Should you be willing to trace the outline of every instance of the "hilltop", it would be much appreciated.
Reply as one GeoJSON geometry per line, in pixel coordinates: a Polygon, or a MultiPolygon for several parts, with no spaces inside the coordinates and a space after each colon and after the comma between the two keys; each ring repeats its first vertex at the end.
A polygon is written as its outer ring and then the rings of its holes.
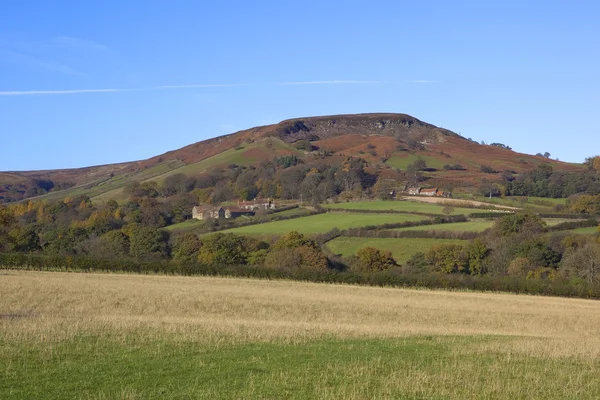
{"type": "Polygon", "coordinates": [[[515,152],[505,145],[483,145],[463,137],[449,130],[441,128],[406,114],[379,113],[295,118],[271,125],[257,127],[202,141],[144,160],[74,169],[16,172],[0,172],[0,201],[13,201],[36,196],[51,199],[85,195],[100,201],[121,197],[122,188],[132,181],[144,182],[154,180],[160,183],[167,177],[179,173],[189,176],[199,176],[215,168],[234,164],[240,166],[257,166],[276,157],[296,157],[304,163],[316,162],[338,167],[346,158],[363,159],[368,172],[378,176],[406,170],[417,160],[424,161],[423,176],[429,186],[450,187],[455,190],[471,190],[479,184],[499,181],[501,170],[515,174],[531,171],[541,164],[548,163],[556,170],[571,171],[581,169],[582,165],[565,163],[540,156],[529,155],[515,152]]]}

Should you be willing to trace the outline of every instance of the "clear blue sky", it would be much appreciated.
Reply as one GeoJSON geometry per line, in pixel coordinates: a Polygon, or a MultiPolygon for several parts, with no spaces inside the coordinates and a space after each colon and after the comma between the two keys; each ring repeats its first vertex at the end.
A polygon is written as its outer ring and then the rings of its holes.
{"type": "Polygon", "coordinates": [[[142,159],[211,137],[295,117],[345,113],[388,112],[405,113],[480,141],[501,142],[525,153],[550,152],[553,158],[577,162],[600,151],[600,3],[596,1],[294,1],[62,1],[4,0],[0,17],[0,171],[76,167],[142,159]]]}

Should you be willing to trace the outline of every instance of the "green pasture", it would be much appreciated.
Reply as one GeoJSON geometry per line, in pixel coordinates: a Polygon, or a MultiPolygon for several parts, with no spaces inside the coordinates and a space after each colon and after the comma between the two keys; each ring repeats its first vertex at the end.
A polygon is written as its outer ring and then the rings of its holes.
{"type": "Polygon", "coordinates": [[[500,205],[523,208],[532,208],[547,211],[551,210],[555,205],[566,205],[566,198],[552,198],[532,197],[508,196],[504,198],[498,197],[488,198],[490,197],[476,197],[472,199],[496,205],[500,205]]]}
{"type": "Polygon", "coordinates": [[[389,250],[398,263],[403,264],[415,254],[419,252],[425,252],[435,245],[446,244],[464,244],[468,242],[463,240],[445,239],[411,238],[367,238],[345,237],[339,237],[331,241],[327,242],[326,247],[335,254],[340,254],[344,257],[355,255],[358,250],[365,247],[374,247],[381,250],[389,250]]]}
{"type": "Polygon", "coordinates": [[[419,159],[423,159],[426,163],[428,168],[433,168],[439,170],[441,170],[445,164],[452,164],[456,163],[451,159],[445,161],[429,156],[410,154],[405,156],[401,155],[395,155],[386,161],[387,165],[394,168],[398,168],[404,170],[408,168],[408,165],[419,159]]]}
{"type": "Polygon", "coordinates": [[[0,349],[0,397],[5,400],[20,399],[216,399],[411,399],[600,399],[599,363],[584,358],[528,356],[525,352],[506,353],[490,351],[477,353],[476,349],[516,340],[510,337],[478,336],[418,336],[384,339],[323,339],[306,341],[251,343],[222,342],[217,345],[194,341],[179,341],[166,337],[161,340],[146,340],[140,335],[126,335],[122,337],[90,336],[77,337],[51,346],[51,352],[44,343],[5,343],[0,349]]]}
{"type": "Polygon", "coordinates": [[[563,231],[564,232],[578,234],[591,235],[598,234],[600,231],[599,227],[587,227],[583,228],[579,228],[571,230],[563,231]]]}
{"type": "MultiPolygon", "coordinates": [[[[417,212],[443,215],[443,205],[404,200],[396,200],[386,201],[376,200],[374,201],[366,201],[348,202],[332,204],[324,204],[323,207],[330,209],[349,209],[362,210],[385,211],[394,211],[417,212]]],[[[482,211],[480,209],[455,207],[452,215],[457,215],[461,214],[466,215],[476,212],[482,211]]]]}
{"type": "Polygon", "coordinates": [[[416,215],[400,214],[372,214],[350,213],[326,213],[306,217],[293,219],[282,221],[277,221],[255,225],[231,229],[224,231],[241,234],[254,234],[267,235],[271,234],[275,235],[287,233],[293,231],[308,234],[325,233],[336,227],[341,230],[372,225],[380,225],[388,223],[397,223],[411,221],[418,221],[426,219],[426,217],[416,215]]]}
{"type": "Polygon", "coordinates": [[[465,232],[481,232],[492,227],[495,221],[494,220],[476,219],[465,222],[440,224],[427,225],[393,229],[397,230],[424,231],[442,231],[465,232]]]}

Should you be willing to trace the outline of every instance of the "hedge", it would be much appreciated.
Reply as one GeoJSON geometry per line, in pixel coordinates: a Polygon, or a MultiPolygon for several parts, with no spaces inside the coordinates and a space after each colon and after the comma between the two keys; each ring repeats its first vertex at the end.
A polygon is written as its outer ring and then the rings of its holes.
{"type": "Polygon", "coordinates": [[[286,279],[315,282],[352,284],[389,287],[422,287],[432,289],[467,290],[502,292],[596,299],[600,299],[600,285],[586,283],[582,281],[524,279],[519,277],[493,276],[484,276],[480,277],[458,274],[403,274],[397,269],[374,273],[359,273],[331,269],[322,271],[271,269],[260,266],[215,266],[192,263],[177,263],[164,261],[140,262],[133,260],[106,260],[69,256],[48,256],[37,254],[12,254],[0,254],[0,269],[52,271],[101,272],[118,272],[152,274],[223,276],[270,279],[286,279]]]}

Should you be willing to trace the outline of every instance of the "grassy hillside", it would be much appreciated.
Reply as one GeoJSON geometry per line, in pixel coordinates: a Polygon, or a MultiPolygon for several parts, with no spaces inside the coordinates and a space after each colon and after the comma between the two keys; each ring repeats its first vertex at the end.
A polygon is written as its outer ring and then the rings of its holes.
{"type": "Polygon", "coordinates": [[[7,400],[29,398],[147,399],[184,398],[230,399],[237,398],[354,399],[380,398],[445,399],[595,399],[600,397],[600,345],[597,334],[600,327],[600,312],[596,301],[499,294],[375,288],[280,281],[208,278],[21,272],[8,272],[0,279],[1,303],[0,334],[0,398],[7,400]]]}
{"type": "Polygon", "coordinates": [[[488,165],[499,170],[511,170],[518,173],[535,169],[540,163],[549,163],[557,170],[577,170],[583,167],[544,158],[518,153],[492,146],[484,146],[465,139],[454,133],[403,114],[358,114],[350,115],[301,118],[281,122],[277,124],[253,128],[232,134],[206,140],[141,161],[75,169],[0,173],[0,196],[8,192],[18,184],[22,193],[37,179],[47,179],[57,183],[70,183],[76,187],[42,196],[48,199],[61,199],[68,196],[87,195],[99,201],[122,199],[121,188],[133,180],[143,181],[153,179],[160,182],[170,175],[177,173],[195,175],[215,167],[231,164],[244,165],[258,164],[277,155],[296,154],[307,162],[316,161],[336,165],[342,157],[362,158],[379,172],[384,171],[381,167],[406,169],[409,164],[420,158],[426,161],[428,167],[439,170],[427,172],[427,185],[437,186],[470,187],[485,181],[499,181],[499,174],[485,174],[480,171],[481,165],[488,165]],[[302,152],[295,150],[294,143],[299,140],[310,140],[321,153],[302,152]],[[463,171],[445,171],[441,168],[447,164],[464,166],[463,171]]]}

